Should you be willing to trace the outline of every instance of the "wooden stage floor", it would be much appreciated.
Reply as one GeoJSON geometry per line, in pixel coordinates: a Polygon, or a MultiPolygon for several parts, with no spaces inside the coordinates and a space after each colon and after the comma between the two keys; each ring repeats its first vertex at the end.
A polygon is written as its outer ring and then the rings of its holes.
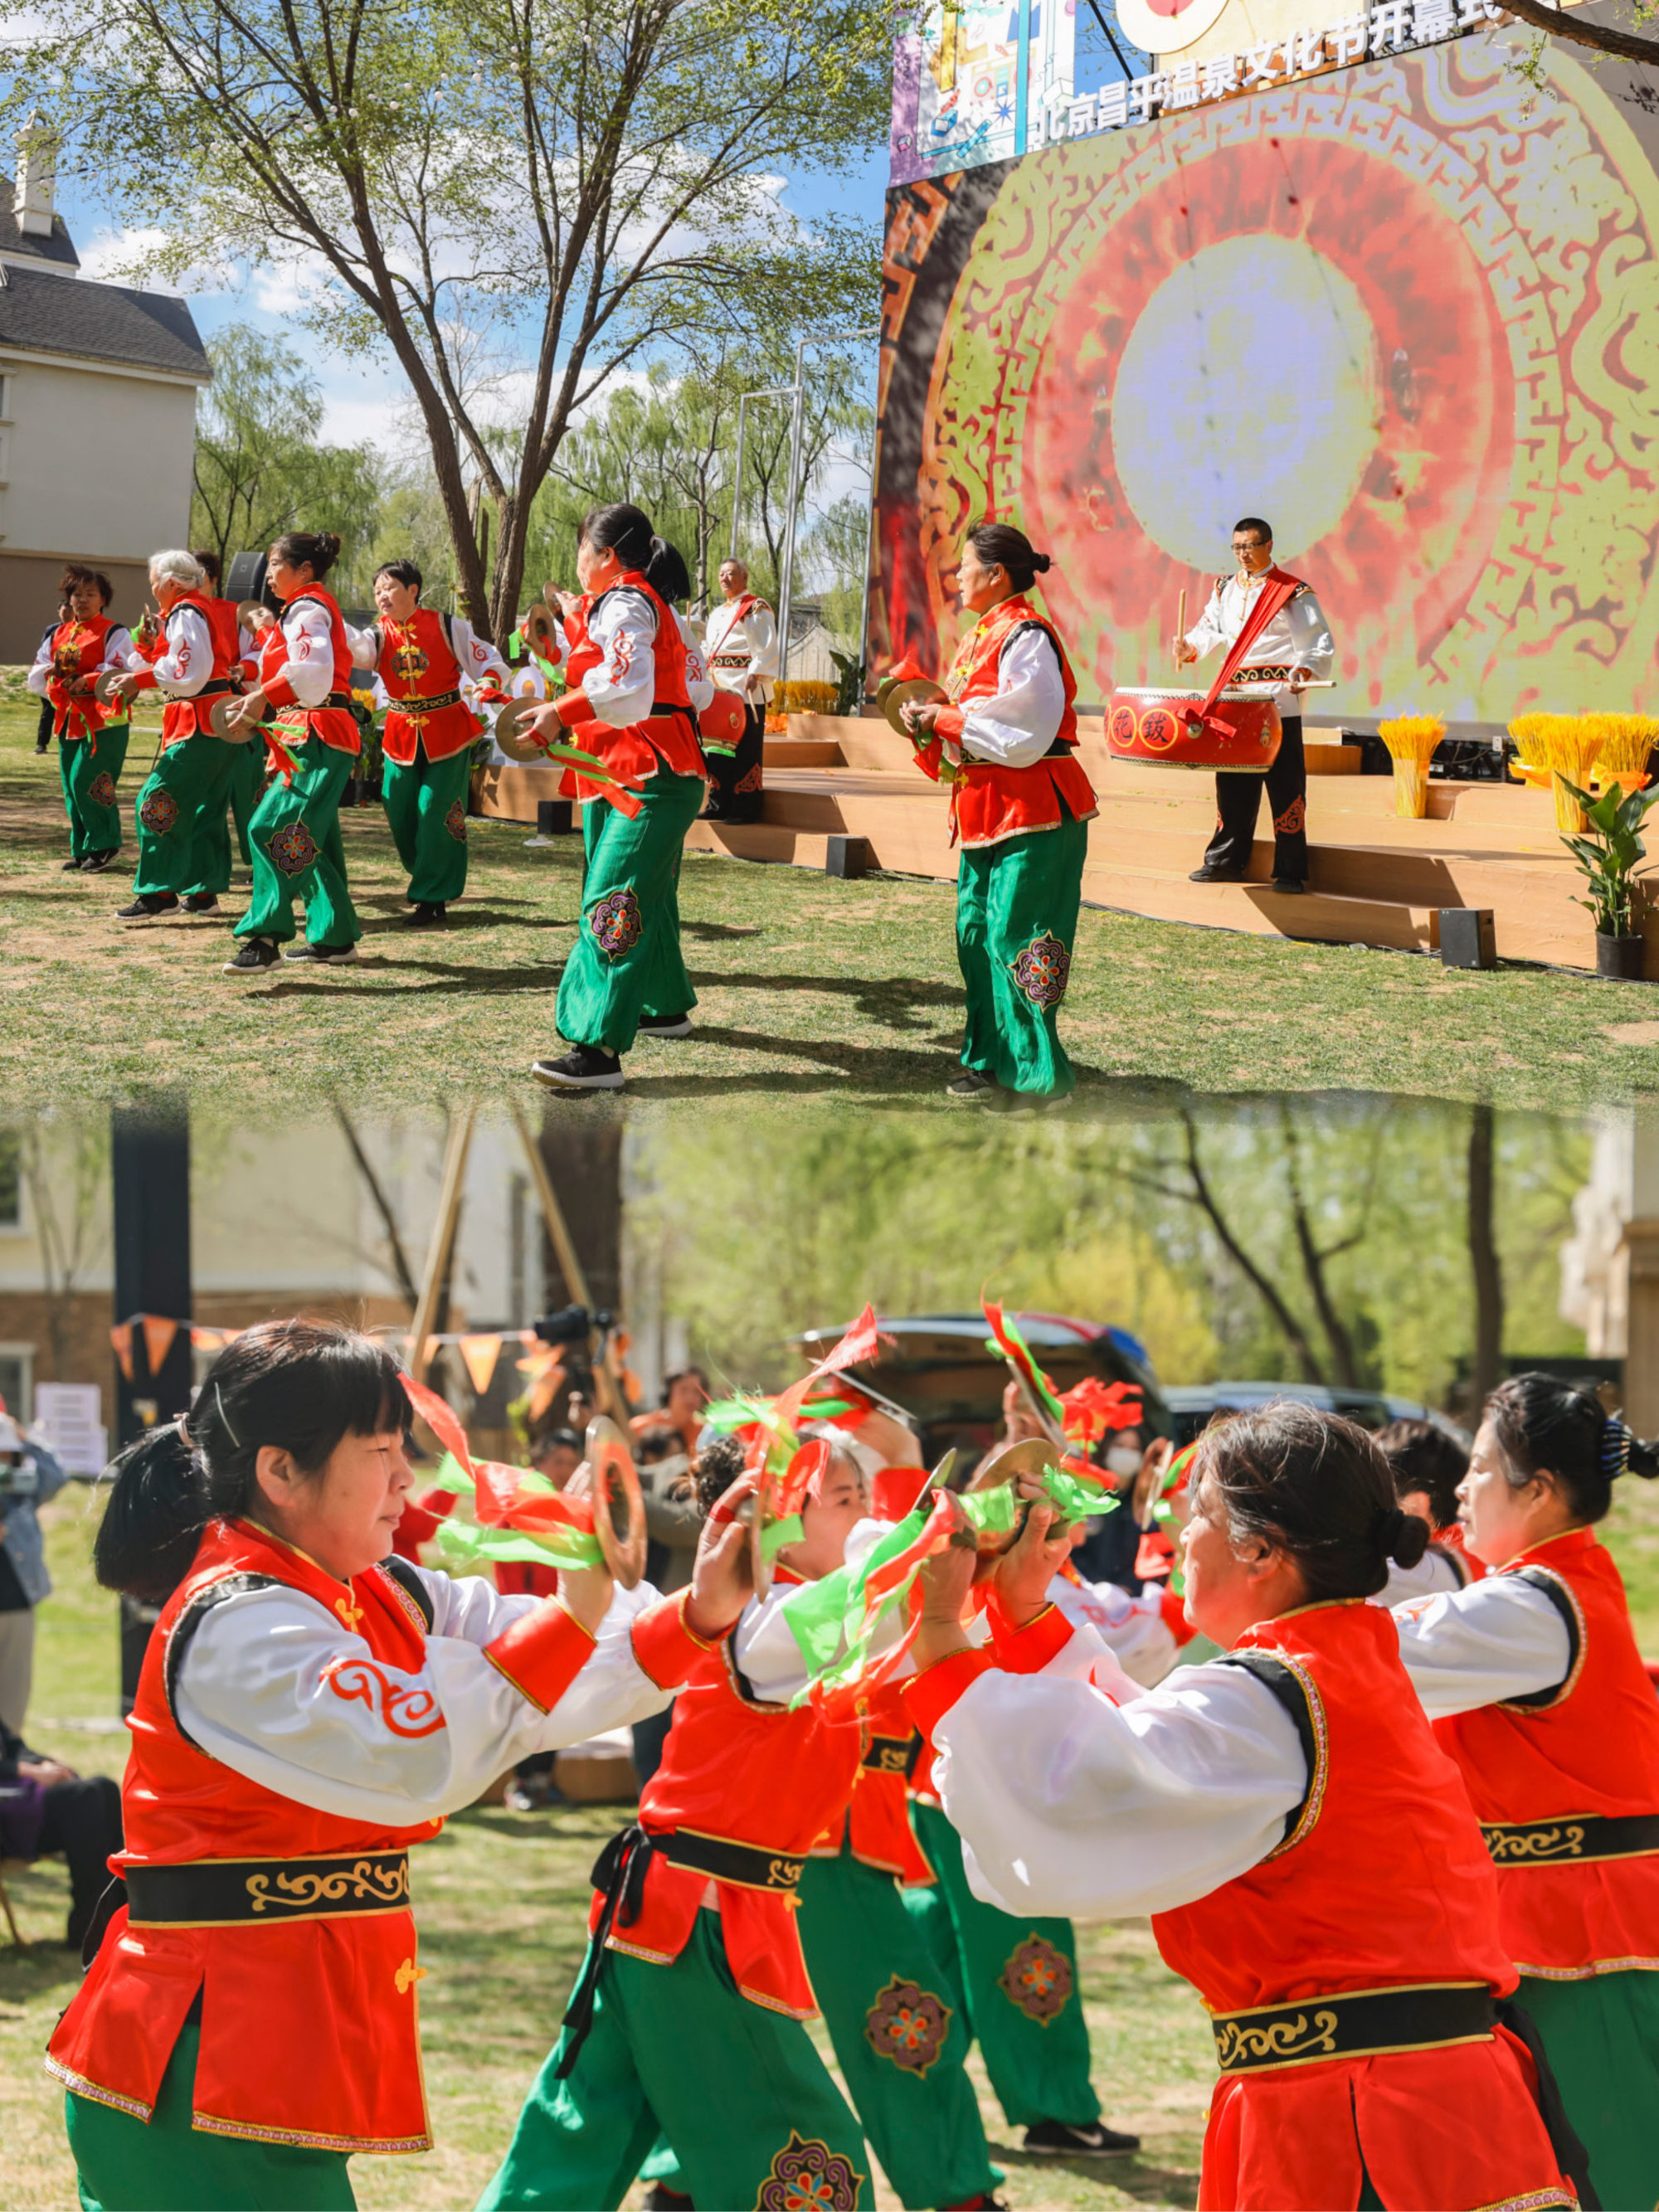
{"type": "MultiPolygon", "coordinates": [[[[1438,909],[1456,907],[1492,908],[1499,957],[1593,970],[1596,951],[1590,915],[1577,901],[1583,882],[1559,836],[1550,795],[1525,787],[1446,782],[1430,785],[1430,818],[1412,822],[1395,816],[1392,777],[1358,775],[1358,751],[1310,732],[1308,823],[1311,855],[1309,893],[1287,898],[1271,889],[1272,841],[1265,800],[1248,880],[1234,885],[1190,883],[1214,823],[1213,779],[1192,771],[1133,767],[1108,759],[1099,717],[1080,721],[1080,756],[1101,801],[1091,827],[1082,893],[1087,903],[1170,921],[1297,939],[1425,951],[1438,948],[1438,909]]],[[[788,738],[767,740],[765,820],[749,829],[696,823],[687,848],[821,869],[832,834],[864,837],[877,869],[954,881],[944,793],[908,763],[908,748],[881,721],[795,716],[788,738]]],[[[477,796],[481,813],[534,822],[537,799],[555,795],[555,771],[507,767],[484,771],[477,796]]],[[[1659,980],[1659,915],[1644,910],[1648,977],[1659,980]]]]}

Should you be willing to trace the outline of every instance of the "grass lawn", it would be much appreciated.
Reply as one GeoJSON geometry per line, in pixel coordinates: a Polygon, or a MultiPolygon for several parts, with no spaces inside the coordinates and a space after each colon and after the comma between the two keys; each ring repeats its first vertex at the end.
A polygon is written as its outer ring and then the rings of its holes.
{"type": "MultiPolygon", "coordinates": [[[[556,1043],[552,1000],[580,911],[580,840],[527,852],[522,827],[474,822],[470,892],[445,934],[412,937],[398,927],[404,879],[379,808],[349,812],[344,826],[351,880],[367,931],[360,965],[252,983],[219,972],[229,943],[225,924],[187,920],[128,930],[111,920],[131,879],[118,867],[89,880],[59,872],[67,848],[54,760],[33,755],[33,707],[0,704],[0,1060],[33,1098],[88,1097],[179,1083],[242,1103],[264,1092],[365,1094],[380,1107],[528,1085],[528,1062],[556,1043]]],[[[1253,938],[1085,910],[1062,1030],[1079,1071],[1082,1107],[1105,1112],[1131,1091],[1357,1088],[1573,1111],[1589,1102],[1659,1090],[1655,1046],[1610,1036],[1659,1008],[1640,988],[1513,967],[1487,975],[1445,970],[1430,957],[1253,938]]],[[[681,884],[687,957],[701,1002],[691,1040],[644,1042],[630,1058],[629,1096],[642,1103],[787,1095],[823,1101],[933,1103],[951,1073],[964,1003],[954,954],[951,887],[896,877],[842,884],[815,872],[690,854],[681,884]]],[[[155,740],[141,725],[122,786],[128,821],[155,740]]],[[[615,1104],[587,1098],[568,1110],[611,1112],[615,1104]]],[[[245,874],[227,904],[233,916],[245,905],[245,874]]]]}
{"type": "MultiPolygon", "coordinates": [[[[550,2044],[581,1956],[590,1867],[601,1843],[629,1815],[626,1807],[592,1807],[537,1816],[486,1808],[461,1816],[416,1855],[413,1875],[426,1978],[420,1988],[424,2069],[437,2149],[420,2158],[355,2160],[353,2182],[364,2208],[454,2212],[472,2203],[500,2159],[524,2096],[550,2044]]],[[[1142,2134],[1143,2151],[1134,2160],[1070,2164],[997,2148],[1009,2203],[1019,2208],[1193,2207],[1204,2115],[1213,2076],[1211,2039],[1195,1996],[1163,1966],[1144,1921],[1080,1926],[1079,1948],[1097,2086],[1110,2120],[1142,2134]]],[[[7,2212],[60,2211],[75,2202],[74,2176],[63,2136],[61,2091],[40,2065],[40,2053],[79,1978],[78,1961],[59,1944],[68,1899],[62,1863],[49,1863],[8,1881],[29,1949],[12,1951],[0,1929],[0,2076],[8,2083],[0,2194],[7,2212]]],[[[125,1753],[124,1732],[93,1733],[83,1723],[112,1717],[119,1692],[113,1601],[91,1583],[89,1491],[76,1484],[43,1512],[56,1592],[40,1610],[30,1741],[84,1771],[118,1771],[125,1753]]],[[[975,2051],[971,2066],[992,2146],[1018,2142],[992,2098],[975,2051]]],[[[878,2176],[876,2203],[888,2209],[898,2201],[878,2176]]]]}

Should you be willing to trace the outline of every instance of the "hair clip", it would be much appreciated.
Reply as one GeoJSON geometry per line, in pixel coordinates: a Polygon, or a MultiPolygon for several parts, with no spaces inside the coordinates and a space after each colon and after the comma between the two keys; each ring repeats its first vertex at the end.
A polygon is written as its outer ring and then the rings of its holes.
{"type": "Polygon", "coordinates": [[[234,1448],[241,1449],[240,1442],[229,1420],[223,1406],[220,1387],[216,1380],[214,1386],[216,1402],[220,1418],[234,1448]]]}
{"type": "Polygon", "coordinates": [[[1607,1417],[1604,1425],[1601,1455],[1601,1471],[1611,1480],[1628,1472],[1631,1449],[1634,1438],[1632,1431],[1619,1415],[1607,1417]]]}

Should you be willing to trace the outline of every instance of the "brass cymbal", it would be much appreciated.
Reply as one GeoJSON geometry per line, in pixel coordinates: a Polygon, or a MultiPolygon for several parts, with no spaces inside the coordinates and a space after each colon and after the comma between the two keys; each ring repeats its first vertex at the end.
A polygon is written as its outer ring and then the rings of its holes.
{"type": "Polygon", "coordinates": [[[586,1462],[593,1506],[594,1530],[606,1564],[617,1583],[626,1590],[635,1589],[644,1576],[647,1539],[644,1498],[629,1444],[611,1418],[600,1415],[589,1425],[586,1436],[586,1462]]]}

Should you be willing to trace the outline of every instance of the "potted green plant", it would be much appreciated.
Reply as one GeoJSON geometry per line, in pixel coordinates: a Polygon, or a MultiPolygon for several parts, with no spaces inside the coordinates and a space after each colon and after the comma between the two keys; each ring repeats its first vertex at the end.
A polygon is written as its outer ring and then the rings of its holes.
{"type": "Polygon", "coordinates": [[[1644,971],[1644,941],[1636,924],[1634,911],[1635,878],[1646,855],[1640,831],[1649,809],[1659,799],[1659,787],[1625,794],[1617,781],[1611,782],[1597,799],[1562,777],[1562,782],[1584,811],[1585,831],[1562,836],[1588,880],[1590,896],[1582,900],[1595,921],[1598,974],[1607,976],[1640,981],[1644,971]]]}

